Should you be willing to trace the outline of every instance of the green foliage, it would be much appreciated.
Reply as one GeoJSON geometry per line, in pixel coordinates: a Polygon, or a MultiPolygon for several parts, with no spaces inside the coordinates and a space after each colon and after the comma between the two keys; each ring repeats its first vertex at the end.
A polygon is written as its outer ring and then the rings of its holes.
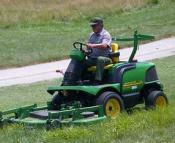
{"type": "Polygon", "coordinates": [[[28,1],[20,0],[1,0],[0,3],[0,12],[1,16],[0,19],[0,23],[1,27],[3,25],[8,28],[10,26],[17,25],[21,23],[42,22],[42,23],[47,22],[53,20],[58,20],[64,22],[68,21],[72,21],[80,19],[88,19],[93,16],[96,15],[103,16],[107,16],[116,13],[120,13],[121,11],[125,11],[130,9],[134,7],[141,7],[146,5],[147,3],[143,0],[134,0],[130,1],[126,0],[113,0],[109,2],[106,0],[95,0],[97,1],[89,0],[84,0],[86,1],[78,0],[73,0],[75,1],[69,0],[64,1],[60,0],[51,0],[53,1],[46,0],[42,1],[36,0],[26,0],[28,1]]]}
{"type": "Polygon", "coordinates": [[[125,138],[131,134],[136,134],[143,130],[150,130],[156,128],[160,128],[166,126],[166,127],[173,123],[175,118],[173,115],[174,110],[172,110],[168,108],[168,109],[164,110],[150,111],[144,111],[144,110],[137,112],[137,111],[133,114],[129,115],[125,113],[121,115],[115,120],[103,122],[93,126],[87,127],[82,127],[66,128],[62,130],[59,130],[48,132],[44,135],[44,141],[47,142],[55,142],[59,140],[61,142],[82,142],[80,141],[87,142],[112,142],[116,140],[121,140],[125,138]],[[162,118],[162,115],[165,115],[166,113],[166,118],[162,118]]]}
{"type": "Polygon", "coordinates": [[[159,0],[148,0],[147,3],[150,4],[158,4],[159,2],[159,0]]]}
{"type": "Polygon", "coordinates": [[[38,138],[46,131],[38,130],[34,130],[36,129],[31,130],[23,127],[24,126],[18,125],[12,125],[10,126],[5,127],[2,129],[0,129],[0,135],[1,133],[0,137],[1,143],[8,143],[6,142],[11,143],[37,143],[41,142],[41,138],[38,138]]]}
{"type": "Polygon", "coordinates": [[[45,134],[44,137],[45,142],[51,142],[55,140],[56,143],[57,138],[59,138],[63,140],[75,140],[83,138],[87,138],[92,136],[92,132],[87,128],[77,127],[73,128],[75,127],[71,127],[69,128],[59,129],[54,131],[50,131],[45,134]]]}
{"type": "MultiPolygon", "coordinates": [[[[4,96],[0,96],[0,111],[8,108],[14,108],[20,106],[29,105],[33,104],[37,102],[40,105],[45,105],[47,100],[50,100],[51,98],[51,97],[47,92],[47,87],[50,85],[57,85],[58,83],[58,81],[56,80],[53,81],[43,82],[36,83],[31,85],[27,85],[13,86],[11,88],[5,87],[0,88],[0,94],[4,96]],[[30,88],[27,87],[31,86],[30,87],[30,88]]],[[[60,84],[60,80],[59,78],[59,82],[60,84]]]]}

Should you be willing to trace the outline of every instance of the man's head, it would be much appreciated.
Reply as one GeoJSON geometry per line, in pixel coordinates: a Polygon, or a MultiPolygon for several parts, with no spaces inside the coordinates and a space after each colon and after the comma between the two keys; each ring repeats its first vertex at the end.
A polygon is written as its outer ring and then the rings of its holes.
{"type": "Polygon", "coordinates": [[[90,21],[90,26],[91,26],[94,33],[98,33],[102,30],[103,26],[103,20],[101,18],[97,17],[96,17],[91,20],[90,21]]]}

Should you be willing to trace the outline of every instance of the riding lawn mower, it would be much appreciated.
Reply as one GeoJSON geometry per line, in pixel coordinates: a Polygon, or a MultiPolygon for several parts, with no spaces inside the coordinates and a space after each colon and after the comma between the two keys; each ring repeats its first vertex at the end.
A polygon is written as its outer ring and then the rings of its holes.
{"type": "MultiPolygon", "coordinates": [[[[113,37],[113,41],[133,41],[134,44],[133,49],[128,61],[120,61],[120,55],[118,45],[117,43],[112,43],[110,56],[112,60],[112,63],[104,67],[104,73],[102,83],[98,84],[94,84],[94,77],[96,70],[96,66],[88,67],[84,73],[81,76],[71,72],[65,73],[62,84],[48,87],[47,92],[53,96],[52,100],[48,102],[46,106],[42,107],[37,107],[37,104],[22,107],[1,112],[0,113],[0,126],[11,123],[16,123],[31,127],[45,127],[48,129],[52,128],[56,128],[64,126],[81,125],[85,125],[94,123],[102,121],[108,118],[114,119],[118,116],[120,112],[131,108],[139,104],[144,103],[146,108],[166,107],[168,100],[163,91],[163,86],[160,81],[157,75],[155,64],[150,62],[138,62],[134,57],[138,49],[139,41],[155,39],[153,36],[137,34],[137,30],[132,38],[125,38],[121,39],[113,37]]],[[[86,49],[86,45],[80,42],[76,42],[73,44],[74,48],[71,52],[70,57],[74,62],[76,60],[81,61],[85,60],[90,52],[93,52],[86,49]]],[[[71,67],[78,69],[76,65],[71,67]]]]}

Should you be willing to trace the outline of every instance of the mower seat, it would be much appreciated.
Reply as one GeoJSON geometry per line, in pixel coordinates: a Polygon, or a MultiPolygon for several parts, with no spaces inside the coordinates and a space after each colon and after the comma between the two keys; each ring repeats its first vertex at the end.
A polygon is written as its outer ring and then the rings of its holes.
{"type": "MultiPolygon", "coordinates": [[[[92,66],[88,68],[89,73],[90,72],[92,72],[96,71],[96,66],[92,66]]],[[[105,71],[106,70],[112,67],[113,65],[114,64],[110,64],[104,67],[105,71]]]]}
{"type": "Polygon", "coordinates": [[[111,45],[112,51],[109,55],[112,60],[113,63],[118,63],[119,61],[120,52],[119,51],[119,47],[117,43],[112,43],[111,45]]]}
{"type": "MultiPolygon", "coordinates": [[[[120,54],[118,50],[119,50],[119,47],[117,43],[112,43],[111,45],[112,51],[109,55],[109,56],[112,60],[113,63],[117,63],[119,60],[119,58],[120,54]]],[[[92,66],[88,68],[88,71],[92,72],[96,71],[96,66],[92,66]]],[[[114,64],[110,64],[108,65],[107,65],[103,68],[106,70],[112,67],[113,65],[114,64]]]]}

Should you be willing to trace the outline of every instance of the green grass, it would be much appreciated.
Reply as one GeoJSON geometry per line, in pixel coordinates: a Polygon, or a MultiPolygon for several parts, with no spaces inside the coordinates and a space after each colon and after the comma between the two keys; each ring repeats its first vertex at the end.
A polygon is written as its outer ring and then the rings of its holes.
{"type": "Polygon", "coordinates": [[[76,20],[80,18],[84,18],[85,19],[94,15],[101,13],[101,15],[106,15],[131,9],[131,8],[136,7],[140,7],[144,6],[148,4],[155,4],[155,2],[153,1],[157,1],[159,0],[130,0],[132,1],[124,0],[111,0],[110,3],[105,0],[95,0],[97,1],[89,0],[64,0],[66,1],[60,0],[51,0],[53,1],[45,0],[41,0],[43,1],[37,0],[1,0],[0,3],[0,22],[2,26],[8,26],[15,25],[21,23],[42,22],[46,22],[51,20],[68,21],[76,20]]]}
{"type": "MultiPolygon", "coordinates": [[[[36,142],[53,143],[62,142],[68,143],[72,142],[77,143],[92,143],[123,142],[130,143],[141,142],[145,143],[174,142],[175,118],[174,114],[175,110],[175,75],[175,66],[174,62],[175,56],[171,56],[163,59],[159,59],[152,61],[157,64],[157,69],[160,79],[164,85],[165,91],[168,97],[169,101],[169,107],[163,110],[146,111],[142,108],[133,108],[133,113],[129,115],[126,113],[121,114],[116,120],[108,120],[104,122],[94,125],[86,127],[86,126],[65,128],[61,130],[59,129],[51,131],[46,132],[45,130],[28,130],[21,126],[9,126],[4,128],[0,130],[0,141],[3,143],[32,143],[36,142]]],[[[47,86],[60,83],[60,81],[55,80],[53,81],[41,82],[33,84],[0,88],[0,110],[8,109],[14,107],[18,107],[22,105],[26,105],[33,104],[33,102],[39,103],[40,105],[44,103],[51,98],[46,92],[47,86]]]]}
{"type": "Polygon", "coordinates": [[[19,106],[25,105],[28,104],[32,104],[35,102],[39,103],[40,105],[45,104],[47,100],[51,99],[51,97],[47,92],[47,87],[50,85],[54,85],[58,84],[58,81],[54,81],[40,82],[38,83],[26,85],[13,86],[9,88],[8,87],[4,87],[0,88],[0,110],[7,109],[7,107],[9,108],[13,108],[19,106]],[[4,101],[6,102],[3,102],[4,101]]]}
{"type": "MultiPolygon", "coordinates": [[[[39,9],[40,4],[38,0],[36,6],[38,8],[38,14],[36,9],[32,10],[32,4],[36,5],[34,1],[31,2],[27,8],[20,8],[26,4],[20,0],[16,0],[11,5],[5,4],[0,5],[2,8],[0,11],[0,54],[1,52],[0,61],[0,68],[16,67],[21,66],[46,62],[54,61],[66,58],[68,57],[73,42],[78,40],[85,41],[88,37],[91,30],[88,24],[90,17],[97,16],[103,17],[105,21],[105,27],[109,30],[112,35],[116,35],[121,37],[130,36],[132,35],[133,31],[137,29],[141,33],[155,35],[157,39],[164,37],[170,36],[175,34],[175,27],[174,29],[175,21],[175,4],[174,0],[138,0],[126,1],[116,1],[112,1],[110,2],[103,0],[102,5],[93,9],[89,8],[90,0],[86,0],[89,4],[82,4],[77,1],[77,11],[75,11],[73,6],[76,5],[74,1],[69,4],[63,2],[62,11],[56,12],[59,8],[58,6],[54,12],[54,6],[57,1],[47,4],[48,0],[44,0],[39,9]],[[68,6],[69,10],[68,14],[64,13],[68,6]],[[44,14],[45,19],[39,16],[44,14]],[[79,4],[82,8],[78,9],[79,4]],[[15,13],[18,18],[15,19],[15,13]],[[46,9],[46,13],[42,11],[46,9]],[[55,14],[54,18],[51,17],[55,14]]],[[[94,5],[95,6],[99,4],[98,0],[94,5]]]]}

